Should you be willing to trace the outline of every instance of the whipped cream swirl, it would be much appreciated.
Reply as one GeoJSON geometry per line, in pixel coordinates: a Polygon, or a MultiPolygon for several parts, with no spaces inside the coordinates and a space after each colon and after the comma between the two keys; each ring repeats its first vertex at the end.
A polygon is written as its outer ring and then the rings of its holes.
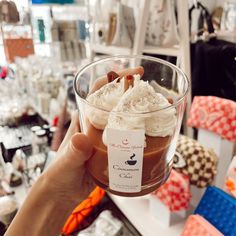
{"type": "Polygon", "coordinates": [[[116,79],[113,82],[106,84],[98,90],[97,90],[93,93],[87,97],[87,101],[95,107],[91,108],[93,107],[86,107],[86,112],[89,119],[92,124],[98,129],[104,129],[107,123],[109,112],[110,111],[114,108],[120,99],[124,92],[123,87],[123,81],[119,82],[118,84],[116,79]]]}
{"type": "Polygon", "coordinates": [[[144,129],[146,134],[147,135],[157,137],[164,137],[173,134],[177,119],[176,118],[176,109],[172,107],[171,108],[167,108],[170,104],[166,98],[162,94],[155,92],[154,88],[147,82],[140,80],[140,75],[134,75],[134,86],[129,88],[124,94],[123,86],[124,78],[118,83],[114,81],[105,85],[87,98],[90,103],[97,107],[111,111],[110,113],[102,114],[104,112],[99,111],[94,108],[90,108],[90,112],[87,113],[89,119],[96,128],[99,126],[105,128],[103,135],[103,141],[106,145],[106,128],[112,128],[126,130],[144,129]]]}

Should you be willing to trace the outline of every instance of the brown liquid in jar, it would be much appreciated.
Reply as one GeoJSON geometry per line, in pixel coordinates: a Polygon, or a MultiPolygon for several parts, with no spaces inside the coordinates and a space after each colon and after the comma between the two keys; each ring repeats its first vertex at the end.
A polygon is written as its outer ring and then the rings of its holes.
{"type": "Polygon", "coordinates": [[[166,153],[170,144],[171,140],[171,136],[163,137],[154,137],[146,136],[146,146],[144,149],[143,165],[142,180],[142,186],[144,186],[140,192],[136,193],[129,193],[117,192],[113,190],[109,189],[108,167],[108,163],[107,148],[103,143],[102,138],[103,130],[96,129],[88,120],[87,123],[87,135],[93,144],[94,146],[94,155],[88,160],[87,167],[96,184],[101,187],[108,190],[112,193],[122,196],[140,196],[152,192],[165,182],[169,175],[171,167],[171,163],[166,163],[166,153]]]}

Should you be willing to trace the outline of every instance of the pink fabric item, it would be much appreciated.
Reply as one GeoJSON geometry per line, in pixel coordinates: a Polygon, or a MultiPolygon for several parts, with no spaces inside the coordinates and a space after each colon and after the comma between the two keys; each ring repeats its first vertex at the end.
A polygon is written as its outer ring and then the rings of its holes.
{"type": "Polygon", "coordinates": [[[184,227],[184,231],[182,232],[181,236],[223,236],[223,234],[219,231],[212,225],[209,222],[199,215],[190,215],[188,218],[186,223],[184,227]]]}
{"type": "Polygon", "coordinates": [[[188,176],[186,176],[174,170],[172,170],[170,176],[166,182],[158,189],[154,192],[152,194],[159,198],[161,202],[165,204],[169,209],[169,210],[173,212],[183,210],[187,210],[189,206],[190,198],[191,200],[190,188],[190,184],[188,176]]]}
{"type": "Polygon", "coordinates": [[[190,116],[188,120],[188,125],[196,128],[200,128],[208,130],[216,133],[222,137],[230,141],[236,142],[236,102],[230,100],[212,96],[196,96],[193,101],[190,112],[190,116]]]}

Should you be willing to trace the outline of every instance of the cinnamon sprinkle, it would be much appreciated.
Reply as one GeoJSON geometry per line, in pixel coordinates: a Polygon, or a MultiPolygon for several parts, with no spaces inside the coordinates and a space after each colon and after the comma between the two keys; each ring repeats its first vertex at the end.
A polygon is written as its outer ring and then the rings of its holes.
{"type": "Polygon", "coordinates": [[[173,104],[173,99],[171,98],[167,98],[168,102],[171,104],[173,104]]]}
{"type": "Polygon", "coordinates": [[[126,77],[125,75],[124,84],[124,92],[125,92],[129,89],[130,85],[132,88],[134,85],[134,79],[133,75],[127,75],[126,77]]]}
{"type": "Polygon", "coordinates": [[[109,83],[113,81],[120,76],[116,73],[117,72],[111,71],[107,73],[108,84],[109,83]]]}

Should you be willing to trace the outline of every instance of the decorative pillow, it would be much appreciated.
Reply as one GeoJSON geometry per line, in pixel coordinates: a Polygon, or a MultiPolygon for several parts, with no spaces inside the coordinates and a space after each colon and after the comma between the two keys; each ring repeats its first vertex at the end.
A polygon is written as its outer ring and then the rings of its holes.
{"type": "Polygon", "coordinates": [[[188,177],[175,171],[176,170],[172,170],[170,176],[166,182],[165,184],[164,184],[154,192],[152,194],[156,196],[167,206],[168,206],[169,210],[173,212],[176,211],[184,210],[188,209],[189,204],[191,196],[190,191],[190,185],[188,177]]]}
{"type": "Polygon", "coordinates": [[[199,215],[190,215],[188,218],[184,227],[184,230],[181,236],[188,236],[192,235],[199,236],[223,236],[223,234],[219,231],[212,225],[209,222],[199,215]]]}
{"type": "Polygon", "coordinates": [[[216,173],[217,163],[217,157],[213,150],[207,148],[202,146],[199,142],[188,137],[180,135],[179,139],[178,139],[176,151],[174,159],[174,163],[173,167],[179,172],[188,175],[191,184],[200,187],[205,187],[210,184],[211,184],[213,180],[216,173]]]}
{"type": "Polygon", "coordinates": [[[222,190],[214,186],[209,186],[206,190],[195,211],[194,214],[198,214],[205,218],[205,219],[217,228],[223,235],[230,236],[235,236],[236,234],[236,202],[235,198],[234,198],[222,190]]]}
{"type": "Polygon", "coordinates": [[[190,116],[188,120],[188,125],[197,128],[207,129],[208,130],[216,133],[222,137],[231,141],[236,142],[236,102],[230,100],[212,96],[195,96],[192,104],[190,112],[190,116]]]}

